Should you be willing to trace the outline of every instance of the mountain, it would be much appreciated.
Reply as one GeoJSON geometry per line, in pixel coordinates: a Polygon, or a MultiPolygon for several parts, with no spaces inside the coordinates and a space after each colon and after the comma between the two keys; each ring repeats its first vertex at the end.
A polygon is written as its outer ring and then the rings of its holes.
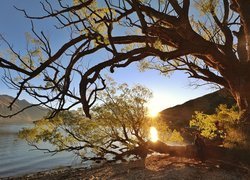
{"type": "MultiPolygon", "coordinates": [[[[48,110],[46,108],[40,107],[32,107],[28,109],[27,109],[20,113],[10,118],[1,118],[0,116],[0,122],[8,122],[6,123],[13,122],[30,122],[41,119],[43,117],[48,113],[48,110]]],[[[17,100],[15,104],[13,106],[11,112],[10,109],[7,107],[14,98],[10,96],[6,95],[0,95],[0,114],[5,115],[12,114],[26,107],[31,105],[31,103],[30,103],[25,100],[17,100]]]]}
{"type": "MultiPolygon", "coordinates": [[[[201,111],[208,114],[213,114],[220,103],[221,104],[226,104],[231,107],[235,102],[230,93],[223,89],[203,96],[186,102],[183,104],[172,107],[164,110],[160,113],[163,118],[168,122],[170,128],[179,130],[189,126],[189,121],[192,117],[195,111],[201,111]]],[[[46,108],[40,107],[32,107],[17,115],[10,118],[0,118],[0,122],[30,122],[40,119],[46,115],[48,111],[46,108]]],[[[0,95],[0,114],[10,114],[16,112],[21,109],[30,105],[32,105],[25,100],[17,100],[13,107],[11,112],[7,107],[13,99],[13,97],[6,95],[0,95]]]]}
{"type": "Polygon", "coordinates": [[[161,116],[167,121],[170,127],[170,128],[179,130],[182,128],[189,127],[189,122],[194,114],[195,111],[201,111],[207,114],[211,114],[215,113],[216,108],[221,104],[227,104],[230,108],[234,103],[235,105],[235,101],[231,95],[227,90],[223,89],[218,91],[217,91],[203,96],[186,102],[183,104],[172,107],[164,110],[160,112],[161,116]]]}

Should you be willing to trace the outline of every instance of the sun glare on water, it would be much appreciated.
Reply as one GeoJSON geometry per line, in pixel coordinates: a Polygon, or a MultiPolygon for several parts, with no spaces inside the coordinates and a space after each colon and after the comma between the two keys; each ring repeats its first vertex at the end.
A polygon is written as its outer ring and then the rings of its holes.
{"type": "Polygon", "coordinates": [[[154,127],[150,127],[150,139],[152,142],[156,142],[158,139],[158,133],[156,128],[154,127]]]}

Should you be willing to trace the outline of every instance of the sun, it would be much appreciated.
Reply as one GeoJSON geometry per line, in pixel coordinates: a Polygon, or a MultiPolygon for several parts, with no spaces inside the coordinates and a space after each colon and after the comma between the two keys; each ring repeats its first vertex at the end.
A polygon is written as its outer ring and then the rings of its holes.
{"type": "Polygon", "coordinates": [[[148,112],[148,116],[149,116],[153,118],[158,116],[158,111],[154,110],[155,109],[150,109],[148,112]]]}
{"type": "Polygon", "coordinates": [[[153,142],[157,142],[158,140],[158,133],[156,128],[154,127],[150,127],[150,140],[153,142]]]}

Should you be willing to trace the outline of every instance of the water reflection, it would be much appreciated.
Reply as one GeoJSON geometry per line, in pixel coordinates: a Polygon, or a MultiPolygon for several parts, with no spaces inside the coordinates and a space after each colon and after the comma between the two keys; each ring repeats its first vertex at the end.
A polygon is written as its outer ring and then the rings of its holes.
{"type": "MultiPolygon", "coordinates": [[[[18,139],[17,135],[18,131],[24,127],[28,127],[33,125],[31,124],[0,124],[0,177],[12,176],[24,174],[32,172],[40,171],[54,168],[62,166],[74,166],[79,165],[80,161],[74,154],[66,152],[60,153],[53,156],[50,154],[35,150],[31,151],[32,147],[30,146],[23,140],[18,139]]],[[[47,143],[42,145],[47,147],[48,147],[47,143]]]]}

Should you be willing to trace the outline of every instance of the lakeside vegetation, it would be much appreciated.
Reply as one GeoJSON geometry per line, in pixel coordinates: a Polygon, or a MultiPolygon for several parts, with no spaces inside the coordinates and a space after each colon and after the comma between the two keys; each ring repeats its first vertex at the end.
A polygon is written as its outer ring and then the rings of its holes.
{"type": "Polygon", "coordinates": [[[128,85],[124,84],[119,85],[111,81],[112,85],[104,91],[98,94],[99,104],[93,107],[91,111],[93,115],[92,119],[84,117],[81,110],[75,111],[66,111],[60,113],[51,119],[43,119],[35,122],[33,128],[28,128],[24,129],[19,133],[19,137],[27,140],[29,144],[39,149],[53,153],[64,151],[71,151],[82,157],[83,160],[124,160],[132,155],[138,158],[144,155],[144,151],[149,154],[149,150],[147,147],[147,141],[149,141],[150,127],[153,127],[157,129],[159,138],[162,142],[169,143],[183,143],[183,138],[178,131],[169,129],[166,120],[161,118],[161,116],[153,117],[149,116],[146,104],[152,98],[152,94],[147,88],[140,85],[136,85],[130,88],[128,85]],[[54,146],[54,149],[41,149],[37,144],[41,141],[48,142],[54,146]]]}

